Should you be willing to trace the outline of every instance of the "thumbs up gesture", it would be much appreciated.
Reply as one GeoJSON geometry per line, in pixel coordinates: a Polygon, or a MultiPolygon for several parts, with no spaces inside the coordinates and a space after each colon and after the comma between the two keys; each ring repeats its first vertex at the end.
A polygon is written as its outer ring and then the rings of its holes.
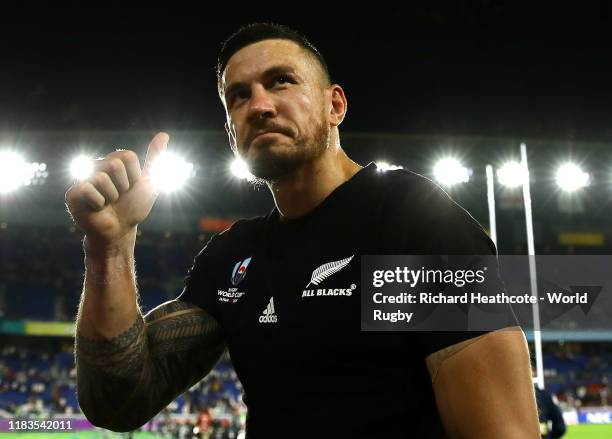
{"type": "Polygon", "coordinates": [[[85,233],[88,246],[103,252],[113,248],[127,241],[132,243],[135,239],[137,225],[146,219],[150,212],[158,195],[151,178],[151,168],[156,159],[166,151],[169,137],[166,133],[157,133],[149,145],[144,166],[141,171],[138,157],[133,151],[127,150],[116,151],[95,162],[93,174],[85,180],[77,182],[69,188],[65,195],[66,205],[76,223],[85,233]]]}

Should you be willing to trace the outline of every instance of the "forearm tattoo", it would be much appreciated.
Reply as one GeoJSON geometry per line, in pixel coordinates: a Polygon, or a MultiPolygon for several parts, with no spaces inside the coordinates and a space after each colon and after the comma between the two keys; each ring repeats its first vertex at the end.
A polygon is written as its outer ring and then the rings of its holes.
{"type": "Polygon", "coordinates": [[[145,356],[145,349],[147,345],[145,338],[146,333],[144,321],[140,315],[128,330],[109,340],[92,340],[77,334],[76,343],[76,351],[79,360],[89,363],[93,367],[103,372],[120,377],[128,378],[136,376],[141,369],[145,356]]]}
{"type": "Polygon", "coordinates": [[[110,340],[91,340],[77,334],[75,352],[77,367],[77,387],[80,405],[87,417],[96,425],[116,431],[130,431],[143,424],[162,409],[177,396],[201,379],[217,362],[225,347],[218,323],[202,309],[186,302],[174,300],[161,305],[144,317],[140,316],[128,330],[110,340]]]}

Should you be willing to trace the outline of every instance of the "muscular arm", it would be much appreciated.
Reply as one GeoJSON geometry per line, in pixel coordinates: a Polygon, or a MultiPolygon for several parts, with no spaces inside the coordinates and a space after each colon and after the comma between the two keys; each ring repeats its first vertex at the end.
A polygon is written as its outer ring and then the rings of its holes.
{"type": "Polygon", "coordinates": [[[431,375],[437,404],[444,427],[452,439],[465,439],[489,437],[499,439],[539,439],[540,435],[537,411],[531,376],[528,351],[523,332],[516,328],[510,330],[500,330],[452,346],[437,352],[427,357],[427,365],[431,375]]]}
{"type": "Polygon", "coordinates": [[[153,163],[163,158],[170,137],[165,133],[158,133],[149,144],[143,169],[134,151],[118,150],[93,163],[95,172],[86,179],[75,182],[67,191],[65,197],[68,210],[85,235],[85,281],[76,323],[75,353],[77,372],[77,394],[81,408],[93,424],[117,431],[128,431],[139,427],[211,369],[225,348],[219,325],[211,316],[194,305],[180,301],[172,301],[162,305],[143,318],[138,306],[134,259],[137,228],[150,214],[158,194],[152,178],[153,163]]]}
{"type": "Polygon", "coordinates": [[[75,354],[77,373],[77,393],[80,406],[87,417],[94,425],[116,431],[129,431],[139,427],[160,411],[177,396],[194,384],[210,371],[224,350],[224,343],[218,323],[202,309],[187,302],[176,300],[164,303],[143,317],[138,307],[136,297],[136,284],[133,266],[133,252],[129,245],[127,250],[120,250],[110,256],[106,254],[102,257],[86,251],[86,267],[85,284],[78,315],[75,354]]]}

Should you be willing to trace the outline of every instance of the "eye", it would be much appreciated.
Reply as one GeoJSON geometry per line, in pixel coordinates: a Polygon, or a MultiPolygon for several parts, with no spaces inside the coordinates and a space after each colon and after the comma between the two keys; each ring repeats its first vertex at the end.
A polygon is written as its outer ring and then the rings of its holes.
{"type": "Polygon", "coordinates": [[[235,91],[228,95],[227,100],[228,103],[230,107],[232,107],[239,102],[249,98],[249,94],[248,90],[244,89],[240,89],[235,91]]]}
{"type": "Polygon", "coordinates": [[[290,83],[294,82],[293,81],[289,76],[285,75],[279,75],[275,80],[276,83],[282,85],[290,83]]]}
{"type": "Polygon", "coordinates": [[[249,95],[249,93],[245,90],[240,90],[235,94],[235,98],[240,99],[247,99],[249,95]]]}

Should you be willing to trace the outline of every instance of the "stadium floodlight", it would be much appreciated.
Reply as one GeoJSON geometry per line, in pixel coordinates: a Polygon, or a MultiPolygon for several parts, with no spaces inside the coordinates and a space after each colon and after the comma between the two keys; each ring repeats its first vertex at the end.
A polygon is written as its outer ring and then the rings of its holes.
{"type": "Polygon", "coordinates": [[[80,155],[72,160],[70,166],[70,172],[73,177],[79,180],[84,180],[91,176],[93,172],[94,168],[93,158],[84,155],[80,155]]]}
{"type": "Polygon", "coordinates": [[[251,173],[245,161],[239,158],[234,158],[230,164],[230,170],[232,174],[237,178],[243,180],[251,180],[255,177],[251,173]]]}
{"type": "Polygon", "coordinates": [[[377,170],[381,172],[383,172],[391,170],[403,169],[403,167],[404,166],[388,164],[390,163],[383,161],[378,161],[376,162],[377,166],[377,170]]]}
{"type": "Polygon", "coordinates": [[[25,185],[44,185],[49,174],[47,171],[47,165],[44,163],[33,162],[35,163],[29,163],[28,167],[27,176],[27,181],[24,182],[25,185]]]}
{"type": "Polygon", "coordinates": [[[569,162],[562,165],[556,170],[556,181],[558,186],[563,190],[567,192],[574,192],[590,184],[590,175],[582,170],[577,164],[569,162]]]}
{"type": "Polygon", "coordinates": [[[171,193],[181,188],[192,174],[194,165],[175,154],[170,152],[166,152],[157,157],[151,168],[151,176],[154,187],[160,192],[171,193]]]}
{"type": "Polygon", "coordinates": [[[439,182],[445,186],[452,186],[456,184],[468,182],[470,177],[470,170],[467,168],[456,158],[449,157],[437,161],[433,170],[434,178],[439,182]]]}
{"type": "Polygon", "coordinates": [[[497,177],[500,184],[506,187],[510,188],[514,188],[518,187],[522,185],[525,179],[525,174],[524,167],[518,162],[514,161],[510,161],[503,164],[497,171],[497,177]]]}
{"type": "Polygon", "coordinates": [[[26,183],[27,179],[28,171],[29,166],[21,155],[12,151],[0,151],[0,193],[8,193],[17,189],[21,186],[26,183]]]}

